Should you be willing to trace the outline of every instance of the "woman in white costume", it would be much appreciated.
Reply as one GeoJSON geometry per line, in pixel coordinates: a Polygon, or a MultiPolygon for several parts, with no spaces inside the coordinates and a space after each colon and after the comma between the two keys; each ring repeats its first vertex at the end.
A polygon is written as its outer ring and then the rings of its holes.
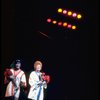
{"type": "Polygon", "coordinates": [[[47,82],[45,80],[44,81],[42,77],[42,73],[40,72],[42,68],[42,63],[40,61],[36,61],[34,64],[34,67],[35,71],[32,71],[30,74],[29,79],[30,91],[29,89],[28,99],[33,100],[43,100],[44,96],[44,87],[46,90],[47,86],[47,82]]]}
{"type": "Polygon", "coordinates": [[[14,68],[8,69],[6,70],[4,74],[5,76],[5,78],[4,83],[8,85],[7,86],[5,96],[7,100],[18,100],[20,95],[20,86],[26,87],[26,77],[24,72],[20,69],[21,65],[21,64],[20,60],[16,60],[14,63],[14,68]]]}

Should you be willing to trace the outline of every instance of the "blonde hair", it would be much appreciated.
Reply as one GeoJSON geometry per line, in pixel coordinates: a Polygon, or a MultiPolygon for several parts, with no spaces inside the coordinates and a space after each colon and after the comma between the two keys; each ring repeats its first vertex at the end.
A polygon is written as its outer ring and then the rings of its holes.
{"type": "Polygon", "coordinates": [[[35,66],[40,65],[42,69],[42,62],[40,61],[35,61],[34,66],[35,70],[36,68],[37,67],[35,66]]]}

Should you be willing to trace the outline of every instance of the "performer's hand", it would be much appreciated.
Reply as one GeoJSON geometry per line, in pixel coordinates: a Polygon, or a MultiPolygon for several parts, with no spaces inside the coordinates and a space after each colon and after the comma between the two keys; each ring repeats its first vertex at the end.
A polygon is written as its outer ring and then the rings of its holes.
{"type": "Polygon", "coordinates": [[[14,76],[13,75],[9,76],[10,81],[12,81],[17,90],[18,87],[16,83],[16,80],[14,76]]]}
{"type": "Polygon", "coordinates": [[[14,80],[14,76],[12,75],[8,77],[12,80],[14,80]]]}
{"type": "Polygon", "coordinates": [[[27,88],[26,86],[23,90],[25,91],[23,92],[27,94],[28,93],[27,88]]]}
{"type": "Polygon", "coordinates": [[[47,85],[46,81],[43,81],[43,86],[46,90],[47,89],[47,85]]]}
{"type": "Polygon", "coordinates": [[[22,82],[21,81],[20,86],[25,88],[26,86],[24,82],[22,82]]]}
{"type": "Polygon", "coordinates": [[[42,85],[43,84],[41,80],[40,82],[39,80],[38,85],[42,85]]]}
{"type": "Polygon", "coordinates": [[[9,81],[8,80],[4,80],[4,84],[6,85],[9,81]]]}

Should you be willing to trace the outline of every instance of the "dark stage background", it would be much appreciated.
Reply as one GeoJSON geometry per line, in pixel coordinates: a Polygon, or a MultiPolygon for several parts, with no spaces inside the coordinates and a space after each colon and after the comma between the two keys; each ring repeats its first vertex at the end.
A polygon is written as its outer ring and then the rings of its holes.
{"type": "MultiPolygon", "coordinates": [[[[98,64],[98,35],[99,31],[98,29],[99,25],[98,20],[99,20],[98,9],[98,1],[96,0],[44,0],[2,0],[2,23],[1,46],[1,69],[0,67],[1,73],[2,82],[1,87],[1,100],[3,100],[4,93],[5,91],[5,87],[3,84],[3,80],[4,78],[3,73],[5,69],[5,68],[9,67],[13,60],[17,59],[21,59],[22,63],[22,69],[25,71],[27,78],[32,70],[33,70],[33,64],[35,60],[41,60],[43,63],[43,71],[44,71],[51,76],[51,81],[46,92],[46,95],[45,100],[98,100],[98,64]],[[77,30],[73,30],[73,31],[68,29],[62,28],[52,24],[52,25],[47,23],[45,19],[49,17],[50,17],[54,19],[64,20],[77,25],[78,26],[77,30]],[[78,21],[70,18],[66,18],[63,16],[58,14],[56,9],[60,7],[70,9],[74,11],[79,12],[82,14],[82,19],[78,21]],[[49,38],[44,36],[38,32],[40,31],[50,36],[49,37],[49,38]]],[[[22,95],[21,100],[24,100],[22,95]]]]}

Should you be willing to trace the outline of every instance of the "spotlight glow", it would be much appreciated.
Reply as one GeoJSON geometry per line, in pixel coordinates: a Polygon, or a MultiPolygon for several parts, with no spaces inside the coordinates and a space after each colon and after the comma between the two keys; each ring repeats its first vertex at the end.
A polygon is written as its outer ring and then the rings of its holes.
{"type": "Polygon", "coordinates": [[[72,29],[75,30],[76,28],[75,24],[74,26],[73,24],[72,29]]]}
{"type": "Polygon", "coordinates": [[[59,7],[58,12],[61,13],[62,11],[61,7],[60,9],[59,7]]]}
{"type": "Polygon", "coordinates": [[[50,24],[51,20],[50,17],[49,19],[48,17],[47,22],[49,22],[50,24]]]}
{"type": "Polygon", "coordinates": [[[58,22],[58,25],[61,26],[62,24],[62,22],[58,22]]]}
{"type": "Polygon", "coordinates": [[[65,23],[64,21],[63,26],[66,27],[67,25],[66,21],[65,23]]]}
{"type": "Polygon", "coordinates": [[[75,13],[73,13],[72,16],[75,17],[78,15],[75,13]]]}
{"type": "Polygon", "coordinates": [[[71,16],[72,14],[72,12],[70,11],[68,11],[68,15],[71,16]]]}
{"type": "Polygon", "coordinates": [[[67,14],[67,10],[63,10],[63,14],[67,14]]]}
{"type": "Polygon", "coordinates": [[[73,26],[70,24],[69,23],[67,27],[70,28],[73,26]]]}
{"type": "Polygon", "coordinates": [[[78,14],[77,17],[79,19],[81,19],[82,16],[80,15],[82,14],[78,14]]]}
{"type": "Polygon", "coordinates": [[[72,24],[65,22],[67,21],[63,22],[61,20],[59,21],[54,19],[48,18],[47,17],[47,22],[50,23],[51,21],[51,23],[59,26],[62,27],[74,30],[76,29],[76,25],[72,25],[72,24]]]}
{"type": "Polygon", "coordinates": [[[51,22],[54,24],[56,24],[58,22],[55,20],[51,22]]]}

